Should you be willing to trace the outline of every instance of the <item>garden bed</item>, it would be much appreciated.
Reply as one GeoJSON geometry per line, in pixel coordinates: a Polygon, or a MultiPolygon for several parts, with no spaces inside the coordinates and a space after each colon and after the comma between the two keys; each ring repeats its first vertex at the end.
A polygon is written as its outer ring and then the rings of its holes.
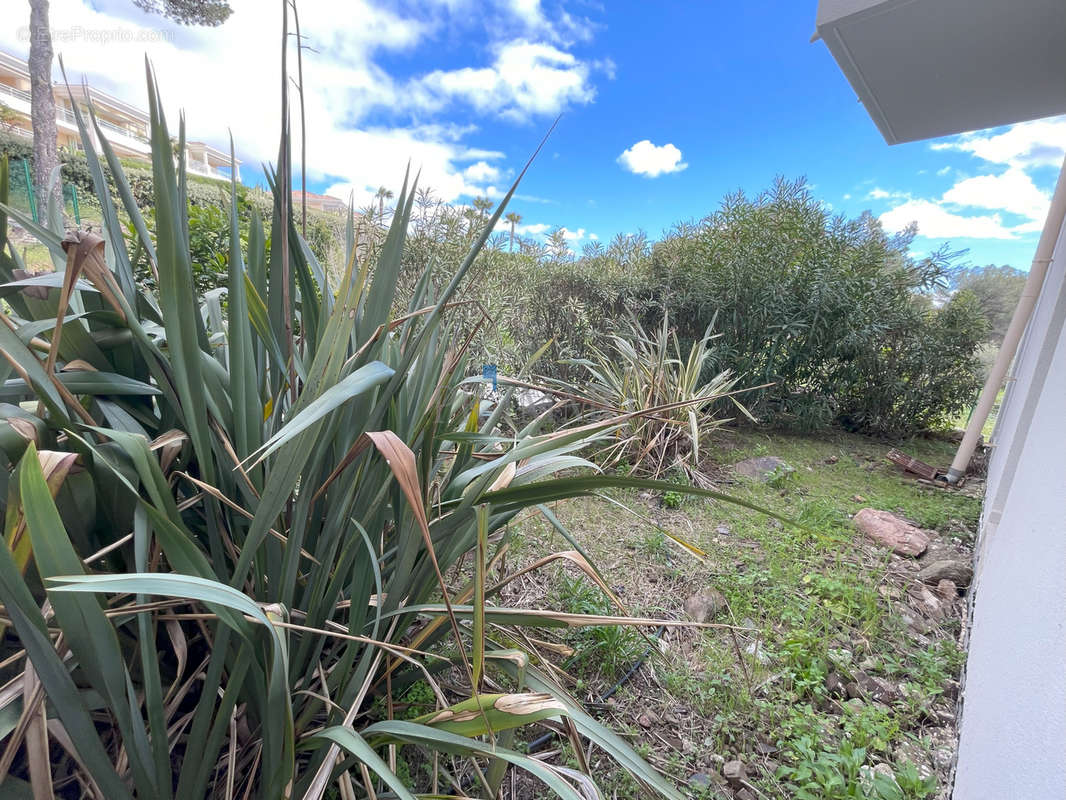
{"type": "MultiPolygon", "coordinates": [[[[957,739],[956,712],[967,610],[966,597],[922,582],[917,575],[924,565],[947,558],[970,560],[979,512],[981,487],[973,482],[959,491],[925,486],[886,461],[887,443],[845,433],[812,437],[731,429],[718,438],[710,457],[722,467],[756,456],[777,456],[788,464],[763,482],[723,469],[725,491],[800,521],[803,529],[730,504],[669,494],[611,493],[631,510],[594,497],[561,503],[553,510],[587,550],[630,614],[685,619],[686,600],[702,592],[704,610],[721,629],[668,628],[655,641],[655,650],[607,700],[602,699],[648,649],[647,640],[627,629],[570,630],[557,639],[575,652],[562,663],[576,693],[695,797],[947,798],[957,739]],[[922,558],[898,556],[862,536],[849,517],[865,506],[889,511],[929,532],[932,541],[922,558]],[[685,539],[708,554],[700,561],[674,543],[665,531],[685,539]]],[[[502,601],[587,613],[608,613],[609,604],[584,576],[561,569],[531,573],[509,587],[502,601]]],[[[510,569],[569,545],[539,517],[522,523],[510,569]]],[[[593,752],[591,761],[610,797],[644,797],[641,789],[593,752]]],[[[945,441],[918,438],[904,445],[910,454],[935,465],[949,462],[955,446],[945,441]]],[[[578,762],[568,744],[552,741],[540,757],[578,762]]],[[[537,796],[532,783],[527,794],[518,786],[515,797],[537,796]]]]}

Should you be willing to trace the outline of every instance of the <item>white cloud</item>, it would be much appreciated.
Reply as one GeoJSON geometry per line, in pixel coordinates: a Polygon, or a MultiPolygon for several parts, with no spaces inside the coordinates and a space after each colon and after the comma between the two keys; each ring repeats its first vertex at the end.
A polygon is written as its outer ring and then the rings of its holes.
{"type": "MultiPolygon", "coordinates": [[[[417,8],[351,0],[340,17],[333,3],[316,2],[300,5],[301,32],[312,49],[304,53],[308,142],[308,179],[328,186],[327,193],[345,197],[354,189],[357,203],[365,202],[379,185],[397,190],[408,165],[445,201],[477,194],[507,173],[502,154],[465,144],[476,128],[445,124],[434,112],[466,98],[478,113],[526,118],[539,114],[555,114],[572,104],[590,102],[595,92],[589,76],[597,70],[558,46],[514,39],[516,21],[496,35],[513,39],[497,46],[490,68],[433,73],[399,81],[381,66],[381,56],[422,48],[443,29],[446,14],[469,16],[464,9],[441,2],[417,8]],[[391,114],[417,110],[417,124],[387,122],[391,114]],[[455,75],[481,75],[466,89],[455,75]],[[409,86],[422,87],[411,106],[409,86]],[[434,93],[433,81],[453,85],[434,93]]],[[[176,134],[179,108],[186,112],[188,137],[227,149],[230,129],[246,169],[277,160],[280,15],[264,12],[261,0],[230,0],[234,15],[220,28],[181,27],[157,16],[146,15],[124,0],[52,0],[50,9],[56,54],[62,54],[72,83],[85,74],[91,84],[140,108],[147,108],[143,58],[147,49],[155,66],[172,133],[176,134]],[[121,32],[106,42],[88,32],[121,32]]],[[[25,57],[28,44],[21,29],[28,21],[28,7],[0,29],[0,49],[25,57]]],[[[294,112],[294,154],[299,152],[299,129],[294,112]]],[[[290,49],[290,69],[295,69],[294,51],[290,49]]]]}
{"type": "Polygon", "coordinates": [[[568,244],[575,245],[585,240],[598,241],[599,237],[595,234],[587,232],[585,228],[572,229],[564,226],[560,227],[543,223],[518,224],[515,229],[517,234],[538,238],[545,238],[549,234],[558,229],[568,244]]]}
{"type": "Polygon", "coordinates": [[[554,17],[549,19],[539,0],[506,0],[505,8],[523,24],[527,32],[534,35],[545,36],[553,41],[567,43],[590,40],[593,33],[593,25],[589,20],[575,17],[560,7],[554,17]]]}
{"type": "Polygon", "coordinates": [[[501,174],[500,169],[482,160],[474,163],[464,169],[463,174],[466,179],[476,183],[490,182],[498,180],[501,174]]]}
{"type": "MultiPolygon", "coordinates": [[[[920,235],[929,238],[964,238],[1013,239],[1042,230],[1050,199],[1049,193],[1038,187],[1030,174],[1038,168],[1059,165],[1066,150],[1066,117],[1014,125],[996,132],[967,134],[930,145],[933,150],[963,152],[989,163],[1007,166],[998,174],[985,174],[959,179],[938,198],[925,199],[875,188],[866,196],[871,199],[898,199],[904,201],[879,216],[886,229],[898,231],[915,221],[920,235]]],[[[952,172],[953,167],[945,166],[936,172],[942,177],[952,172]]]]}
{"type": "Polygon", "coordinates": [[[966,152],[986,161],[1020,167],[1059,166],[1066,152],[1066,116],[1016,124],[998,133],[981,132],[962,135],[951,141],[934,143],[930,147],[935,150],[952,150],[966,152]]]}
{"type": "Polygon", "coordinates": [[[655,177],[661,174],[678,172],[684,169],[689,165],[682,161],[682,151],[670,143],[659,146],[654,145],[650,140],[645,139],[638,142],[624,151],[617,160],[624,168],[631,172],[649,177],[655,177]]]}
{"type": "Polygon", "coordinates": [[[877,198],[902,197],[906,200],[879,217],[888,230],[897,231],[916,221],[920,235],[931,238],[969,238],[1014,239],[1021,235],[1041,231],[1049,203],[1048,195],[1036,187],[1030,176],[1018,168],[1012,167],[1000,175],[982,175],[958,181],[938,199],[915,199],[903,194],[875,189],[867,196],[877,198]],[[973,215],[965,213],[967,209],[980,209],[998,213],[973,215]],[[1003,214],[1015,218],[1014,223],[1005,222],[1003,214]]]}
{"type": "Polygon", "coordinates": [[[872,199],[876,200],[887,199],[907,199],[910,197],[906,193],[886,190],[879,187],[875,187],[868,192],[865,199],[872,199]]]}
{"type": "Polygon", "coordinates": [[[919,234],[928,238],[963,238],[1012,239],[1016,238],[1016,231],[1003,225],[1002,220],[998,214],[990,215],[967,216],[950,211],[934,201],[923,199],[915,199],[906,202],[880,215],[879,219],[886,229],[894,232],[903,230],[913,222],[917,224],[919,234]]]}
{"type": "Polygon", "coordinates": [[[587,104],[593,100],[596,92],[590,82],[591,65],[552,45],[519,39],[497,46],[494,64],[489,67],[476,68],[470,67],[447,71],[434,71],[411,83],[406,101],[421,109],[438,110],[455,100],[463,100],[481,113],[493,113],[516,120],[525,120],[534,115],[556,115],[567,106],[587,104]]]}
{"type": "Polygon", "coordinates": [[[984,175],[966,179],[957,183],[943,195],[942,201],[958,205],[1006,212],[1023,217],[1036,225],[1039,230],[1046,215],[1050,200],[1049,196],[1036,187],[1029,175],[1017,168],[1011,168],[1000,175],[984,175]]]}
{"type": "Polygon", "coordinates": [[[542,236],[551,230],[553,226],[543,223],[534,223],[530,224],[518,224],[515,229],[518,234],[530,236],[542,236]]]}

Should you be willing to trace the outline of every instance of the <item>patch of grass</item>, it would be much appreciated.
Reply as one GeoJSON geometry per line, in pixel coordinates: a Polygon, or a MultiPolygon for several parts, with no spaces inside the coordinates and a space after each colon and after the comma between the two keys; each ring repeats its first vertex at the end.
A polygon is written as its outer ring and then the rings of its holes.
{"type": "Polygon", "coordinates": [[[27,270],[31,272],[50,272],[54,270],[54,265],[49,251],[46,245],[34,243],[33,244],[18,246],[19,254],[22,258],[27,270]]]}
{"type": "MultiPolygon", "coordinates": [[[[633,613],[681,616],[684,598],[709,584],[726,596],[729,616],[715,621],[738,624],[737,640],[724,630],[668,632],[666,652],[619,692],[616,719],[630,722],[636,736],[648,735],[634,723],[642,710],[667,706],[688,709],[682,727],[668,726],[649,737],[657,763],[680,780],[710,769],[707,757],[740,758],[748,767],[749,779],[766,797],[869,798],[876,800],[923,800],[935,785],[894,758],[902,739],[930,741],[920,735],[930,707],[959,675],[964,655],[953,640],[933,637],[923,644],[889,606],[884,583],[892,559],[867,546],[848,518],[866,505],[896,513],[962,547],[970,541],[980,513],[980,501],[959,492],[926,488],[884,459],[892,444],[848,433],[815,436],[733,429],[707,445],[712,460],[723,466],[759,455],[777,455],[794,468],[765,483],[741,479],[721,487],[729,493],[797,520],[803,528],[782,525],[762,514],[722,502],[685,498],[677,509],[631,492],[612,495],[663,527],[684,536],[709,554],[705,562],[686,557],[660,530],[595,498],[581,498],[556,509],[563,522],[581,536],[612,587],[619,586],[633,613]],[[852,701],[830,696],[825,684],[830,672],[849,682],[859,670],[907,687],[906,697],[882,703],[852,701]],[[896,779],[869,772],[874,764],[890,764],[896,779]],[[663,735],[682,739],[680,749],[662,749],[663,735]],[[767,761],[766,745],[779,749],[767,761]]],[[[643,652],[643,640],[631,632],[566,632],[565,641],[579,651],[573,664],[582,692],[596,696],[643,652]]],[[[571,611],[602,613],[609,608],[597,589],[583,579],[559,573],[551,582],[544,604],[571,611]]],[[[944,440],[918,438],[894,445],[930,464],[947,466],[956,446],[944,440]]],[[[550,545],[550,530],[532,520],[523,527],[522,557],[534,558],[550,545]]],[[[616,797],[644,797],[620,777],[616,797]]]]}
{"type": "Polygon", "coordinates": [[[864,748],[869,752],[887,753],[900,732],[900,722],[898,716],[890,709],[873,705],[854,706],[845,704],[842,718],[844,737],[855,745],[864,748]]]}
{"type": "MultiPolygon", "coordinates": [[[[567,666],[580,668],[590,676],[602,675],[610,679],[627,669],[640,654],[643,640],[635,631],[624,626],[602,626],[576,630],[570,634],[569,643],[575,652],[567,662],[567,666]]],[[[558,607],[567,612],[578,614],[609,615],[618,613],[599,589],[580,576],[562,575],[558,581],[557,594],[558,607]]]]}
{"type": "Polygon", "coordinates": [[[662,501],[662,507],[673,510],[680,509],[684,501],[685,495],[678,491],[668,491],[663,494],[662,501]]]}
{"type": "Polygon", "coordinates": [[[643,557],[659,561],[667,561],[670,557],[670,546],[667,541],[667,538],[661,529],[655,528],[648,532],[641,538],[638,550],[643,557]]]}

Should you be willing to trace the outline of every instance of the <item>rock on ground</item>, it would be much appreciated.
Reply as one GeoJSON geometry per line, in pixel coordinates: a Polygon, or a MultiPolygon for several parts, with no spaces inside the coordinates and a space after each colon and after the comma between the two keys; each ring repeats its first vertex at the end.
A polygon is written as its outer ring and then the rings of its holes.
{"type": "Polygon", "coordinates": [[[723,594],[712,587],[705,587],[695,594],[686,599],[684,603],[684,609],[687,615],[694,621],[698,623],[708,623],[727,607],[727,601],[723,594]]]}
{"type": "Polygon", "coordinates": [[[957,586],[965,587],[969,585],[972,579],[973,573],[972,565],[967,561],[959,559],[942,559],[932,562],[922,568],[919,573],[919,579],[925,583],[938,586],[941,581],[951,581],[957,586]]]}
{"type": "Polygon", "coordinates": [[[782,459],[774,456],[764,456],[747,459],[733,465],[733,469],[738,473],[749,478],[765,482],[775,475],[793,471],[791,467],[782,459]]]}
{"type": "Polygon", "coordinates": [[[747,775],[744,764],[739,760],[733,760],[725,763],[723,767],[723,775],[730,784],[735,787],[739,787],[747,779],[747,775]]]}
{"type": "Polygon", "coordinates": [[[947,601],[952,601],[958,598],[958,588],[954,581],[947,579],[941,579],[937,582],[936,589],[936,593],[943,599],[947,601]]]}
{"type": "Polygon", "coordinates": [[[862,509],[854,515],[853,522],[868,538],[889,548],[898,555],[916,556],[921,555],[928,547],[930,540],[927,534],[913,525],[888,512],[867,507],[862,509]]]}

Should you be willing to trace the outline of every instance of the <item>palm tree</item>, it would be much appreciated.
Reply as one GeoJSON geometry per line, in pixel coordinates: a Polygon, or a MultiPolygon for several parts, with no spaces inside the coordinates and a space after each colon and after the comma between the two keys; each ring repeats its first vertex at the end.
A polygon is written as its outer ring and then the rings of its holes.
{"type": "Polygon", "coordinates": [[[515,212],[510,212],[505,217],[505,221],[510,224],[510,244],[509,251],[513,252],[514,247],[515,231],[516,225],[522,221],[522,216],[515,212]]]}
{"type": "Polygon", "coordinates": [[[483,222],[487,211],[492,208],[493,202],[489,199],[485,197],[475,197],[473,201],[473,207],[477,210],[479,222],[483,222]]]}
{"type": "Polygon", "coordinates": [[[468,207],[463,207],[461,212],[463,218],[467,219],[467,236],[471,241],[475,238],[479,222],[479,213],[476,208],[468,207]]]}
{"type": "Polygon", "coordinates": [[[393,192],[384,187],[379,187],[375,195],[379,203],[379,216],[382,220],[384,216],[384,203],[386,199],[390,199],[394,196],[393,192]]]}

